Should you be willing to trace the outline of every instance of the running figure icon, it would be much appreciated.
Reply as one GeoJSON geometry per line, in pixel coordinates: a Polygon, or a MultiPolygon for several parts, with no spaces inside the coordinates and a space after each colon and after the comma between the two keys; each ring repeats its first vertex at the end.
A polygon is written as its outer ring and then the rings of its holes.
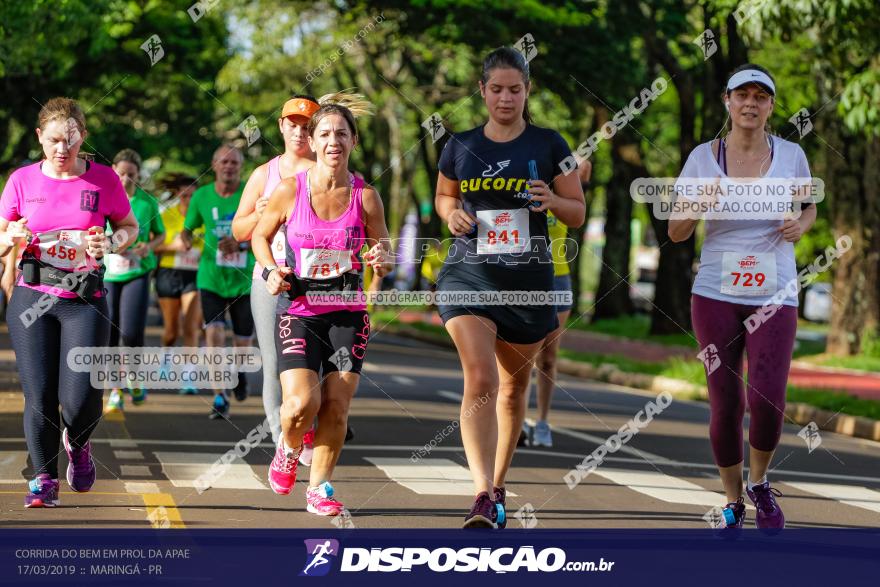
{"type": "Polygon", "coordinates": [[[330,560],[324,556],[326,555],[335,555],[336,551],[331,546],[331,541],[329,539],[321,543],[316,544],[313,551],[309,554],[314,555],[310,563],[303,569],[302,574],[308,576],[310,568],[311,569],[330,562],[330,560]]]}

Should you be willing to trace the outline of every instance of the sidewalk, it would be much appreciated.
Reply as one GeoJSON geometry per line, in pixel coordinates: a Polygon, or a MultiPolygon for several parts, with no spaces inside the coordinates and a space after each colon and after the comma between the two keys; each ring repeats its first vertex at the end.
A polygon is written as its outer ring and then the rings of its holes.
{"type": "MultiPolygon", "coordinates": [[[[582,353],[623,356],[633,360],[647,362],[661,362],[677,356],[690,361],[696,359],[696,350],[687,347],[667,345],[618,337],[572,329],[564,331],[562,339],[562,347],[568,350],[582,353]]],[[[843,370],[813,366],[808,363],[796,361],[791,366],[789,377],[789,384],[800,387],[843,391],[865,399],[880,400],[880,374],[863,374],[849,370],[843,370]]],[[[398,320],[404,323],[412,323],[425,322],[437,325],[442,324],[437,314],[405,311],[398,316],[398,320]]]]}

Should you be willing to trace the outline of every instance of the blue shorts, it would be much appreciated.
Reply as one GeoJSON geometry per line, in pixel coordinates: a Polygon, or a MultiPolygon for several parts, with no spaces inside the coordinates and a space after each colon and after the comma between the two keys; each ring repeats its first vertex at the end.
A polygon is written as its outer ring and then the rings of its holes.
{"type": "MultiPolygon", "coordinates": [[[[563,292],[572,290],[571,281],[571,275],[569,274],[559,276],[554,276],[554,291],[559,291],[563,292]]],[[[556,312],[558,313],[571,310],[573,306],[573,303],[568,304],[556,305],[556,312]]]]}

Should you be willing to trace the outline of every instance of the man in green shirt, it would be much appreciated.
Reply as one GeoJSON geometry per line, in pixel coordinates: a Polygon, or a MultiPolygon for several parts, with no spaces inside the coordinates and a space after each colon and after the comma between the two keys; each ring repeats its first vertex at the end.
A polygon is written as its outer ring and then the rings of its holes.
{"type": "MultiPolygon", "coordinates": [[[[215,181],[196,190],[189,205],[181,237],[187,247],[191,246],[193,232],[203,226],[205,230],[204,247],[198,268],[197,281],[205,322],[207,347],[225,347],[225,315],[229,313],[235,338],[235,347],[252,347],[253,323],[249,297],[255,258],[246,243],[239,244],[232,236],[231,223],[239,204],[243,189],[241,178],[243,155],[236,147],[226,144],[215,150],[212,162],[215,181]]],[[[225,391],[216,389],[211,419],[225,418],[229,412],[229,401],[225,391]]],[[[242,401],[248,396],[244,375],[239,372],[234,394],[237,400],[242,401]]]]}

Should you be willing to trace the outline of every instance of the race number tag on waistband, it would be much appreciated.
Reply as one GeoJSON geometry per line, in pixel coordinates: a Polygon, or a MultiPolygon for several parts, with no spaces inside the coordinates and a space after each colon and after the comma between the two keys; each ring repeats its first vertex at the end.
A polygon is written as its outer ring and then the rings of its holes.
{"type": "Polygon", "coordinates": [[[271,245],[273,257],[277,261],[286,261],[286,226],[282,225],[276,233],[271,245]]]}
{"type": "Polygon", "coordinates": [[[105,265],[107,273],[111,275],[116,275],[123,274],[140,269],[141,265],[141,258],[133,252],[126,252],[123,254],[108,254],[105,258],[105,265]]]}
{"type": "Polygon", "coordinates": [[[237,268],[245,268],[247,265],[247,252],[245,251],[237,252],[229,254],[224,254],[218,249],[216,253],[216,264],[218,267],[237,268]]]}
{"type": "Polygon", "coordinates": [[[173,268],[181,270],[198,270],[201,253],[200,250],[193,248],[188,251],[175,253],[173,260],[173,268]]]}
{"type": "Polygon", "coordinates": [[[300,249],[301,266],[298,270],[299,277],[321,280],[334,278],[352,270],[352,254],[350,250],[320,249],[300,249]]]}
{"type": "Polygon", "coordinates": [[[88,232],[79,230],[63,230],[46,233],[39,235],[39,241],[40,261],[57,268],[72,271],[87,271],[92,268],[86,253],[87,245],[85,238],[88,232]]]}
{"type": "Polygon", "coordinates": [[[525,251],[529,238],[529,212],[526,208],[511,210],[483,210],[477,212],[478,228],[477,254],[521,253],[525,251]]]}
{"type": "Polygon", "coordinates": [[[751,296],[774,295],[777,290],[777,279],[776,258],[774,253],[752,253],[724,252],[722,259],[721,293],[736,296],[751,296]]]}

